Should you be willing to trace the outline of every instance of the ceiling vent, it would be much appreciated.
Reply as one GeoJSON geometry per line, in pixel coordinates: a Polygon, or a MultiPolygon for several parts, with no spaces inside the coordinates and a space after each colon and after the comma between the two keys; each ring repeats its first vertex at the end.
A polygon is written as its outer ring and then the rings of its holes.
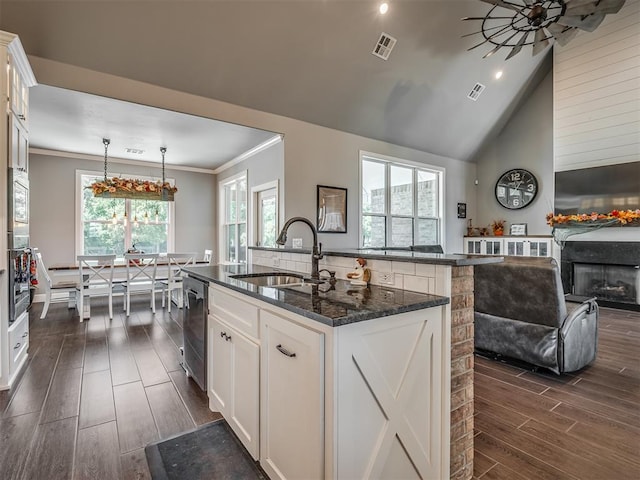
{"type": "Polygon", "coordinates": [[[398,40],[383,32],[380,37],[372,53],[374,55],[384,60],[387,60],[389,56],[397,41],[398,40]]]}
{"type": "Polygon", "coordinates": [[[479,83],[476,83],[468,95],[468,98],[474,101],[476,101],[485,88],[485,86],[479,83]]]}
{"type": "Polygon", "coordinates": [[[137,149],[133,148],[125,148],[126,153],[135,154],[140,155],[144,153],[144,150],[137,149]]]}

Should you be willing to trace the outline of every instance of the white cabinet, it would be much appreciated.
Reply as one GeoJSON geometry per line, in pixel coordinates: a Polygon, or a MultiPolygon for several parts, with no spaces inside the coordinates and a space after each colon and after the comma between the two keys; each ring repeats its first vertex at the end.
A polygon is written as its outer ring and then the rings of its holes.
{"type": "Polygon", "coordinates": [[[253,456],[258,452],[260,465],[271,479],[349,480],[359,478],[448,478],[450,451],[450,405],[451,323],[445,307],[440,306],[333,327],[224,287],[211,284],[209,297],[208,390],[210,408],[221,413],[253,456]]]}
{"type": "Polygon", "coordinates": [[[29,145],[28,138],[28,134],[24,125],[16,119],[15,114],[9,114],[9,144],[10,148],[9,155],[9,166],[16,169],[26,172],[28,172],[28,149],[29,145]]]}
{"type": "Polygon", "coordinates": [[[324,479],[324,335],[306,328],[262,309],[260,313],[262,343],[261,356],[262,399],[261,404],[261,449],[260,464],[271,479],[324,479]]]}
{"type": "MultiPolygon", "coordinates": [[[[259,457],[259,365],[260,348],[256,341],[245,336],[226,322],[224,316],[208,315],[209,346],[208,371],[208,392],[211,409],[222,414],[238,437],[256,461],[259,457]]],[[[210,288],[210,296],[214,295],[213,304],[217,295],[216,289],[210,288]]]]}
{"type": "Polygon", "coordinates": [[[505,239],[505,255],[514,256],[523,256],[546,257],[551,256],[551,238],[538,238],[534,237],[528,238],[522,238],[510,237],[505,239]]]}
{"type": "Polygon", "coordinates": [[[521,237],[507,236],[502,238],[494,237],[464,237],[463,243],[465,254],[498,255],[547,257],[552,255],[551,248],[552,237],[521,237]]]}
{"type": "Polygon", "coordinates": [[[13,378],[27,358],[27,353],[29,342],[29,322],[28,313],[24,312],[9,328],[10,374],[13,378]]]}
{"type": "Polygon", "coordinates": [[[464,254],[503,255],[503,242],[501,238],[464,237],[464,254]]]}
{"type": "Polygon", "coordinates": [[[20,56],[15,56],[9,53],[8,59],[9,93],[9,106],[12,113],[16,116],[18,120],[26,126],[27,122],[29,99],[28,81],[25,77],[23,70],[20,65],[20,56]]]}
{"type": "MultiPolygon", "coordinates": [[[[36,84],[36,80],[18,36],[0,30],[0,95],[2,99],[0,103],[2,112],[0,130],[0,183],[6,191],[8,176],[7,167],[18,168],[25,171],[28,169],[28,89],[36,84]]],[[[9,312],[6,304],[7,292],[9,288],[9,275],[5,272],[0,278],[0,292],[5,292],[2,298],[6,300],[0,307],[0,390],[10,388],[22,368],[26,364],[28,344],[28,316],[21,317],[9,325],[9,312]]],[[[6,222],[8,208],[6,192],[0,199],[0,233],[0,250],[6,252],[8,226],[6,222]]],[[[8,256],[0,259],[0,269],[8,270],[7,266],[8,256]]]]}

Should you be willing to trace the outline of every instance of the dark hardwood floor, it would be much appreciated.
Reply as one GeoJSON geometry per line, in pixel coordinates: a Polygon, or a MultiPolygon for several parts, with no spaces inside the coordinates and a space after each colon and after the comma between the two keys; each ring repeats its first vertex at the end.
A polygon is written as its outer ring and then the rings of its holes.
{"type": "Polygon", "coordinates": [[[92,320],[80,323],[77,314],[61,303],[51,305],[47,318],[39,320],[42,304],[35,304],[30,313],[30,334],[29,362],[17,385],[10,391],[0,392],[0,479],[150,479],[143,448],[147,443],[179,433],[219,418],[219,414],[209,411],[206,396],[180,367],[178,346],[182,344],[182,310],[173,308],[171,316],[158,305],[156,316],[150,312],[147,299],[132,300],[132,313],[128,319],[121,311],[121,299],[114,299],[114,319],[109,321],[106,303],[92,300],[92,320]]]}
{"type": "MultiPolygon", "coordinates": [[[[144,450],[145,444],[220,418],[208,409],[206,397],[180,368],[178,346],[181,342],[181,311],[175,308],[170,316],[159,307],[154,318],[144,300],[132,301],[132,314],[128,319],[120,312],[121,304],[115,300],[113,321],[108,319],[106,305],[92,301],[92,319],[83,323],[63,304],[53,304],[46,319],[40,320],[41,303],[31,310],[31,338],[29,363],[17,385],[9,392],[0,392],[0,479],[149,479],[144,450]]],[[[519,367],[477,356],[475,366],[476,409],[475,464],[474,479],[584,479],[611,480],[640,478],[640,313],[602,308],[600,318],[599,356],[592,366],[570,375],[539,374],[519,367]]]]}
{"type": "Polygon", "coordinates": [[[475,441],[474,478],[485,480],[560,479],[609,480],[640,479],[640,313],[602,308],[600,312],[598,357],[595,363],[580,371],[559,376],[549,373],[535,372],[475,355],[475,441]]]}

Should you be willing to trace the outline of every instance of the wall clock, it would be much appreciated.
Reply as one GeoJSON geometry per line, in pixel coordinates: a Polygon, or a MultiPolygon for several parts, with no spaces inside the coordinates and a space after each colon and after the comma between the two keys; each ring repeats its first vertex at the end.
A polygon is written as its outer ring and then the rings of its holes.
{"type": "Polygon", "coordinates": [[[511,169],[498,178],[495,188],[495,195],[498,202],[504,207],[510,209],[520,209],[525,207],[533,201],[538,191],[538,183],[536,177],[530,172],[524,169],[511,169]]]}

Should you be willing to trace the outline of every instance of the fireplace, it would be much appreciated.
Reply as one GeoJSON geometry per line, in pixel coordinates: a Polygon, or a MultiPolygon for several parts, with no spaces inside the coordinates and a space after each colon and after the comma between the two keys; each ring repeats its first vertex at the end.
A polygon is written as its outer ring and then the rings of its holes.
{"type": "Polygon", "coordinates": [[[640,311],[640,242],[566,242],[561,255],[561,274],[565,293],[581,297],[596,297],[599,305],[640,311]]]}

